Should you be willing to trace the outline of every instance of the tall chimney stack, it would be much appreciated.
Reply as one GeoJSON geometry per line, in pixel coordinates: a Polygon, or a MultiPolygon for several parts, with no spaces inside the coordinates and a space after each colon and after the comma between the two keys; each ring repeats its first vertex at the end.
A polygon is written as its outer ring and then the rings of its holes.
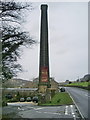
{"type": "Polygon", "coordinates": [[[41,31],[40,36],[40,57],[39,72],[39,92],[44,93],[46,92],[47,88],[50,88],[50,82],[49,77],[50,79],[49,72],[49,53],[48,38],[48,19],[47,12],[48,6],[46,4],[42,4],[44,5],[41,5],[41,29],[40,33],[41,31]]]}

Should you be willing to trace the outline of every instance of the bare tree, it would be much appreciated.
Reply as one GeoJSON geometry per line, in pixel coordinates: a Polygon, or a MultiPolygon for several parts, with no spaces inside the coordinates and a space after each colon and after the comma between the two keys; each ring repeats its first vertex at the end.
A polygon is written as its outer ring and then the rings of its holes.
{"type": "Polygon", "coordinates": [[[0,23],[2,27],[0,27],[0,28],[2,32],[2,41],[1,39],[2,47],[2,52],[1,50],[2,58],[2,75],[4,80],[9,79],[16,75],[17,72],[21,70],[21,65],[19,64],[17,64],[17,59],[20,55],[20,46],[29,46],[37,42],[34,41],[36,40],[33,40],[30,36],[28,32],[26,32],[21,29],[21,25],[23,18],[22,13],[24,14],[26,10],[31,10],[32,8],[32,4],[30,3],[25,3],[24,1],[24,3],[12,1],[8,1],[8,2],[1,1],[0,4],[1,7],[0,12],[0,17],[2,20],[2,22],[0,23]]]}

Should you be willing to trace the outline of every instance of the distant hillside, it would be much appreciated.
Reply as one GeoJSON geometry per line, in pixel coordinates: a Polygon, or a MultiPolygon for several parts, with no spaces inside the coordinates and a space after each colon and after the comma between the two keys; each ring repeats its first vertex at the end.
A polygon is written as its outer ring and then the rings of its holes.
{"type": "Polygon", "coordinates": [[[27,82],[32,83],[32,81],[29,81],[21,79],[17,79],[13,78],[15,79],[10,79],[1,85],[6,88],[14,88],[21,87],[25,86],[25,84],[29,83],[27,82]]]}
{"type": "MultiPolygon", "coordinates": [[[[2,86],[6,88],[19,88],[17,87],[24,88],[37,88],[39,83],[39,79],[37,78],[36,77],[33,81],[29,81],[21,79],[11,79],[5,82],[5,84],[4,82],[2,86]]],[[[52,78],[50,78],[50,83],[52,88],[57,88],[58,86],[58,82],[57,82],[52,78]]]]}

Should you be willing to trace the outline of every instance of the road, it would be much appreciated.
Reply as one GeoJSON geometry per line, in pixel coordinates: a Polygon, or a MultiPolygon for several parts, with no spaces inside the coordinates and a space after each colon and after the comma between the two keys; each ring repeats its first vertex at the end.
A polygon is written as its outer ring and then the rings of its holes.
{"type": "Polygon", "coordinates": [[[66,89],[70,94],[73,99],[78,107],[78,108],[80,111],[80,112],[84,118],[88,118],[88,114],[90,114],[90,113],[87,113],[90,112],[90,110],[89,112],[88,109],[88,99],[90,96],[89,97],[90,93],[90,90],[89,92],[86,90],[80,88],[70,87],[66,87],[66,89]]]}
{"type": "Polygon", "coordinates": [[[8,114],[9,114],[10,117],[17,118],[29,118],[33,119],[36,118],[40,118],[44,119],[42,118],[47,118],[47,120],[50,120],[50,118],[53,120],[55,119],[53,118],[66,118],[64,119],[68,118],[72,120],[76,120],[76,118],[80,118],[79,112],[78,114],[76,107],[74,106],[76,105],[72,105],[58,106],[49,106],[45,107],[39,106],[29,103],[9,103],[8,106],[4,107],[3,108],[3,115],[8,114]]]}

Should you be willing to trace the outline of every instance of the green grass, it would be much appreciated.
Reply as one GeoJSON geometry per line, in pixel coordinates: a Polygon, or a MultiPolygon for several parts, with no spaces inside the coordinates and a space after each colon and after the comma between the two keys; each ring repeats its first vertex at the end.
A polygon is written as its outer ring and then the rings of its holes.
{"type": "Polygon", "coordinates": [[[55,95],[51,100],[51,101],[44,104],[39,104],[42,105],[64,105],[73,104],[73,102],[68,93],[64,92],[60,92],[56,94],[55,95]]]}
{"type": "Polygon", "coordinates": [[[72,83],[65,86],[77,86],[88,87],[89,84],[90,86],[90,82],[75,82],[77,83],[72,83]]]}

